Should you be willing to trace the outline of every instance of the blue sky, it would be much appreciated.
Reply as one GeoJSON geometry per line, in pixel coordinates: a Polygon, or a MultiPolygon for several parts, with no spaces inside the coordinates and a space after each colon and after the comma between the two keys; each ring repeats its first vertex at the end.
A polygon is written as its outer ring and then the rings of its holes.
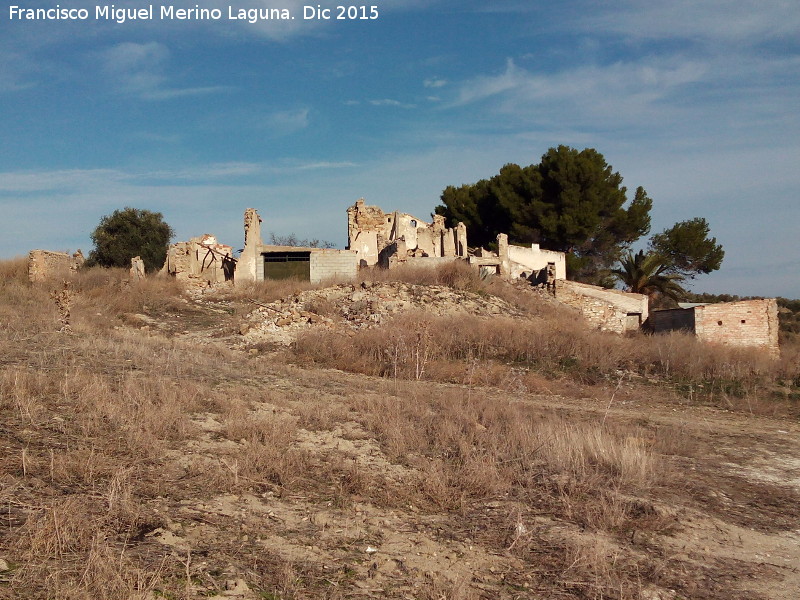
{"type": "MultiPolygon", "coordinates": [[[[208,232],[236,247],[243,245],[242,214],[247,206],[259,209],[265,231],[346,242],[346,207],[362,196],[370,203],[427,217],[446,187],[493,176],[505,163],[532,164],[556,144],[597,148],[623,177],[630,192],[642,184],[654,200],[653,233],[694,216],[704,216],[727,253],[721,271],[697,279],[694,290],[800,298],[800,6],[796,1],[732,0],[501,2],[396,0],[376,3],[378,20],[303,20],[303,3],[293,0],[199,0],[171,5],[222,10],[221,20],[158,20],[161,4],[153,3],[155,19],[120,23],[94,19],[97,4],[78,0],[12,2],[0,8],[0,257],[11,257],[39,247],[57,250],[91,249],[89,234],[102,216],[126,205],[160,211],[182,239],[208,232]],[[88,20],[10,20],[8,6],[55,8],[87,8],[88,20]],[[228,19],[228,8],[287,8],[295,20],[252,22],[228,19]]],[[[150,3],[118,0],[114,6],[142,8],[150,3]]]]}

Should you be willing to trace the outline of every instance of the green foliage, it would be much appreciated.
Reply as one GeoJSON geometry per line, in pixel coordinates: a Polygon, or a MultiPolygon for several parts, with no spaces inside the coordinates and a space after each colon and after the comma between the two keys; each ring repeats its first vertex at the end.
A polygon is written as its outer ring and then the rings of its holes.
{"type": "Polygon", "coordinates": [[[87,260],[87,266],[120,267],[129,267],[131,259],[136,256],[140,256],[148,273],[160,269],[165,262],[168,244],[174,233],[171,227],[164,221],[162,213],[127,207],[102,217],[99,224],[91,235],[95,248],[91,251],[87,260]]]}
{"type": "Polygon", "coordinates": [[[515,164],[505,165],[495,177],[472,184],[446,188],[441,196],[442,204],[436,207],[436,213],[446,216],[449,227],[460,221],[466,225],[471,245],[491,246],[499,233],[508,233],[510,243],[526,244],[538,243],[545,248],[569,253],[569,273],[572,278],[599,283],[608,275],[610,267],[634,241],[649,232],[652,202],[642,187],[638,188],[632,201],[628,203],[626,187],[622,186],[622,177],[607,164],[602,154],[593,149],[577,150],[563,145],[544,153],[539,164],[522,167],[515,164]]]}
{"type": "Polygon", "coordinates": [[[719,269],[724,257],[724,251],[714,237],[709,238],[709,226],[704,218],[697,218],[680,222],[659,234],[653,235],[650,240],[650,250],[666,258],[669,265],[669,272],[679,274],[685,277],[693,278],[698,274],[706,274],[719,269]]]}
{"type": "Polygon", "coordinates": [[[681,299],[687,294],[679,282],[683,279],[681,275],[668,272],[670,265],[669,261],[660,255],[653,253],[646,254],[641,250],[637,253],[627,252],[620,261],[620,267],[611,271],[626,287],[627,291],[648,295],[652,298],[659,297],[669,298],[676,301],[681,299]]]}

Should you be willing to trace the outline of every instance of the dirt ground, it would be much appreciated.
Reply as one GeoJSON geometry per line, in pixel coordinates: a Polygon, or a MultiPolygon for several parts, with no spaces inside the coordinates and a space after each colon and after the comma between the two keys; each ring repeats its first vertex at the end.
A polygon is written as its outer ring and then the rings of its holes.
{"type": "Polygon", "coordinates": [[[130,315],[107,336],[110,345],[100,353],[79,326],[73,336],[36,334],[8,343],[0,361],[7,380],[53,371],[62,383],[29,387],[31,396],[6,397],[0,430],[3,464],[0,552],[0,597],[89,597],[91,575],[80,559],[134,564],[140,582],[117,586],[111,596],[136,598],[631,598],[673,600],[682,598],[794,600],[800,593],[800,422],[691,403],[674,393],[628,379],[614,386],[574,387],[574,393],[551,393],[371,377],[296,363],[280,349],[266,351],[236,330],[224,300],[199,300],[193,311],[176,318],[130,315]],[[658,484],[640,493],[612,489],[605,497],[626,502],[625,525],[598,527],[580,511],[591,510],[593,499],[568,495],[557,477],[542,483],[537,492],[457,493],[458,484],[437,482],[437,457],[395,452],[379,424],[381,411],[431,406],[444,397],[489,404],[522,406],[531,421],[550,418],[611,428],[657,457],[665,475],[658,484]],[[103,381],[126,381],[153,375],[162,359],[165,385],[194,390],[180,433],[142,442],[140,454],[114,445],[111,435],[129,435],[130,425],[114,430],[110,411],[96,430],[72,424],[83,405],[67,390],[70,373],[80,372],[103,381]],[[127,488],[125,537],[102,534],[112,552],[98,560],[98,533],[82,547],[38,540],[31,526],[77,498],[88,505],[97,500],[107,520],[127,488]],[[71,453],[97,465],[95,474],[53,475],[54,460],[71,453]],[[146,354],[160,357],[139,372],[130,364],[146,354]],[[75,574],[58,581],[57,570],[75,574]]]}
{"type": "MultiPolygon", "coordinates": [[[[534,404],[538,410],[562,412],[571,418],[646,423],[647,430],[675,430],[702,449],[695,458],[673,457],[680,480],[670,493],[650,501],[659,513],[675,519],[673,525],[656,540],[631,538],[631,548],[638,553],[657,552],[677,589],[654,587],[642,589],[642,598],[746,598],[795,599],[800,588],[800,522],[797,501],[800,484],[800,428],[797,423],[732,413],[706,407],[654,404],[645,399],[621,401],[606,412],[607,403],[591,398],[570,399],[517,394],[513,401],[534,404]]],[[[477,512],[482,523],[462,523],[459,515],[427,514],[408,505],[387,509],[356,500],[347,508],[299,495],[286,498],[268,493],[259,497],[251,494],[217,496],[204,504],[180,507],[180,513],[189,524],[155,538],[182,551],[220,537],[219,528],[207,522],[208,516],[238,517],[244,532],[269,518],[270,534],[255,540],[287,561],[314,565],[319,573],[340,571],[347,564],[347,579],[336,584],[349,586],[355,597],[418,597],[422,589],[437,585],[443,598],[462,587],[474,589],[479,597],[569,597],[568,590],[555,591],[546,580],[551,573],[545,560],[545,573],[530,572],[530,565],[506,549],[483,545],[469,529],[477,527],[515,529],[546,547],[588,535],[580,528],[501,498],[468,508],[472,519],[477,512]]],[[[357,422],[342,420],[321,431],[300,429],[296,446],[312,453],[323,469],[330,453],[343,455],[361,470],[370,471],[400,486],[411,478],[406,467],[389,461],[373,438],[357,422]]],[[[282,367],[271,386],[289,398],[315,396],[336,411],[339,395],[329,390],[356,389],[362,401],[387,394],[387,382],[343,373],[282,367]]],[[[183,459],[213,455],[217,447],[211,436],[191,452],[179,451],[183,459]]],[[[294,415],[297,409],[290,400],[281,409],[266,404],[259,409],[294,415]]],[[[218,425],[213,415],[204,414],[201,428],[211,433],[218,425]]],[[[487,391],[488,397],[499,402],[509,401],[507,393],[487,391]]],[[[436,384],[425,383],[417,393],[435,393],[436,384]]],[[[556,576],[563,582],[565,571],[556,576]]]]}

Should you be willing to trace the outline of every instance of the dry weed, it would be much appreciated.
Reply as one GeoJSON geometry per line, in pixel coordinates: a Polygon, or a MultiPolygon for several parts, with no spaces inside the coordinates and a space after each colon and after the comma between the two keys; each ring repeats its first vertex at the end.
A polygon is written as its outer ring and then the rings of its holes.
{"type": "Polygon", "coordinates": [[[437,316],[425,313],[408,312],[400,315],[385,324],[353,333],[330,330],[309,330],[299,335],[293,351],[297,357],[348,371],[399,379],[433,380],[460,384],[497,386],[512,392],[549,390],[558,378],[567,378],[585,385],[615,385],[625,373],[638,375],[640,381],[669,382],[677,392],[691,401],[713,402],[735,408],[761,413],[777,407],[775,402],[760,407],[756,399],[765,397],[764,388],[784,382],[796,387],[800,377],[800,363],[793,363],[794,354],[776,362],[755,349],[711,346],[685,334],[620,336],[588,329],[570,315],[560,315],[557,319],[534,317],[526,321],[502,317],[486,318],[464,315],[437,316]]]}

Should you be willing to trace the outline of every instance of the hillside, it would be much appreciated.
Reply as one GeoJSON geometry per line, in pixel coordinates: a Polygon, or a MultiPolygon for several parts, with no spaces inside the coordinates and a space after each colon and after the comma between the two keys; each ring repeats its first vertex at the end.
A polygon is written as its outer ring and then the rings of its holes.
{"type": "Polygon", "coordinates": [[[398,273],[399,282],[377,274],[362,282],[321,288],[294,282],[183,292],[173,281],[152,279],[130,286],[121,272],[89,270],[68,286],[27,283],[22,260],[0,263],[2,462],[0,497],[0,597],[79,599],[310,598],[461,598],[792,599],[800,585],[800,363],[798,346],[784,345],[779,363],[749,351],[709,348],[684,335],[622,337],[588,330],[576,315],[529,290],[480,279],[462,269],[398,273]]]}

